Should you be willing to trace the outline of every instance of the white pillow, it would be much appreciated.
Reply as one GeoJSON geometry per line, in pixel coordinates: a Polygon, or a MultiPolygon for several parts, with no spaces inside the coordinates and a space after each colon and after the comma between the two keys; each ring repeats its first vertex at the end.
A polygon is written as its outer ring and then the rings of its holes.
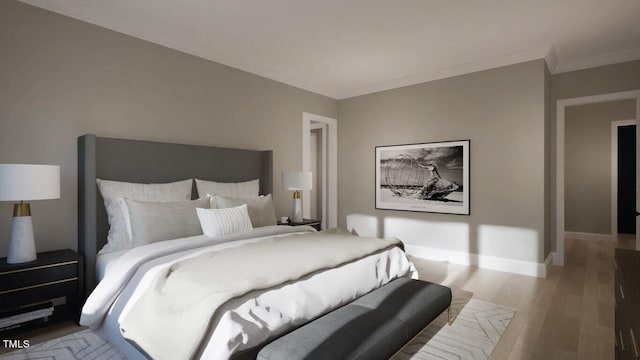
{"type": "Polygon", "coordinates": [[[214,203],[218,209],[236,207],[243,204],[247,204],[248,212],[253,228],[272,225],[277,225],[277,220],[274,206],[271,194],[265,196],[242,198],[238,198],[215,195],[211,197],[213,206],[214,203]]]}
{"type": "Polygon", "coordinates": [[[195,179],[199,197],[202,197],[206,194],[218,195],[230,197],[257,197],[259,194],[259,179],[244,182],[232,183],[227,183],[195,179]]]}
{"type": "Polygon", "coordinates": [[[131,231],[129,223],[129,218],[123,198],[140,201],[169,202],[191,200],[192,179],[170,183],[162,184],[143,184],[97,179],[96,181],[100,192],[103,198],[108,220],[110,226],[107,238],[107,244],[101,249],[99,253],[105,253],[128,249],[132,247],[131,240],[131,231]]]}
{"type": "Polygon", "coordinates": [[[207,209],[197,208],[196,210],[201,227],[204,234],[210,237],[214,237],[231,234],[246,232],[252,230],[251,221],[248,214],[247,205],[242,205],[237,207],[222,209],[207,209]]]}
{"type": "Polygon", "coordinates": [[[132,242],[133,247],[135,247],[160,241],[178,239],[191,236],[202,235],[202,231],[197,217],[196,208],[209,208],[210,199],[204,198],[195,200],[174,202],[147,202],[125,199],[131,224],[132,242]]]}

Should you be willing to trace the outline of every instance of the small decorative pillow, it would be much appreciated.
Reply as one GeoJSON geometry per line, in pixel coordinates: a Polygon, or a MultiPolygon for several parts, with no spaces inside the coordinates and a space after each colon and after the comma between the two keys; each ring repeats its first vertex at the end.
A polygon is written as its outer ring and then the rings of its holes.
{"type": "Polygon", "coordinates": [[[252,226],[247,209],[247,205],[240,205],[242,206],[222,209],[208,209],[198,208],[196,209],[198,217],[203,233],[210,237],[217,237],[219,236],[246,232],[252,230],[252,226]]]}
{"type": "Polygon", "coordinates": [[[162,202],[142,202],[125,199],[131,223],[132,243],[134,247],[165,240],[177,239],[192,236],[201,235],[202,231],[197,216],[196,208],[209,208],[210,198],[204,198],[195,200],[168,203],[162,202]]]}
{"type": "Polygon", "coordinates": [[[197,190],[200,198],[207,194],[212,194],[230,197],[257,197],[259,194],[259,179],[243,182],[231,183],[227,183],[195,179],[197,190]]]}
{"type": "Polygon", "coordinates": [[[212,204],[217,205],[217,208],[225,208],[236,207],[243,204],[247,204],[248,212],[253,227],[259,227],[273,225],[277,225],[277,220],[274,206],[271,194],[265,196],[245,198],[237,198],[214,195],[212,198],[212,204]]]}
{"type": "Polygon", "coordinates": [[[103,198],[108,220],[110,226],[106,245],[101,249],[99,253],[105,253],[128,249],[132,247],[131,240],[131,230],[126,205],[123,198],[139,201],[170,202],[191,200],[192,179],[170,183],[160,184],[143,184],[97,179],[96,181],[100,192],[103,198]]]}

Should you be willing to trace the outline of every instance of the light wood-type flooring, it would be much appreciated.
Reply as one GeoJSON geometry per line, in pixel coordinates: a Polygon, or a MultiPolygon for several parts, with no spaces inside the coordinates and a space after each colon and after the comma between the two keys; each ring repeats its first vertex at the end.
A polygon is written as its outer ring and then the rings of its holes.
{"type": "MultiPolygon", "coordinates": [[[[565,360],[614,359],[614,274],[613,257],[615,248],[633,248],[633,238],[623,235],[618,241],[592,241],[567,239],[565,243],[566,258],[564,267],[552,266],[547,278],[543,279],[441,262],[412,258],[419,271],[421,279],[446,285],[452,288],[455,296],[463,296],[512,307],[518,310],[493,352],[490,359],[498,360],[523,359],[565,360]]],[[[34,344],[83,329],[69,322],[19,335],[19,339],[29,339],[34,344]]],[[[7,351],[0,345],[0,354],[7,351]]]]}
{"type": "Polygon", "coordinates": [[[454,295],[471,297],[485,301],[516,308],[516,313],[489,359],[500,360],[520,359],[563,360],[614,359],[614,269],[613,260],[615,247],[632,248],[635,240],[629,236],[621,236],[618,241],[594,241],[566,239],[565,244],[565,266],[552,266],[546,279],[537,278],[413,258],[422,279],[447,285],[453,289],[454,295]]]}

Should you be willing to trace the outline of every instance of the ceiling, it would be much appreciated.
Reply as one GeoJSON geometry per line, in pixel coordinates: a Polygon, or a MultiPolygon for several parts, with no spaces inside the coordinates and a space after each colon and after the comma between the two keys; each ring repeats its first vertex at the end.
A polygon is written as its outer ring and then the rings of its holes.
{"type": "Polygon", "coordinates": [[[21,0],[27,3],[116,31],[337,99],[344,98],[545,57],[552,73],[561,72],[631,60],[640,59],[640,1],[634,0],[280,0],[21,0]]]}

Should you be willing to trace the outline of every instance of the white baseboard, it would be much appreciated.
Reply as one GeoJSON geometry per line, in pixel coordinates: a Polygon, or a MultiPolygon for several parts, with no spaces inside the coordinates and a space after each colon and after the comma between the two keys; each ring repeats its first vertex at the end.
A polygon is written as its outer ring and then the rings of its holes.
{"type": "Polygon", "coordinates": [[[550,253],[544,263],[540,263],[483,255],[473,254],[455,251],[420,246],[409,244],[405,244],[405,249],[409,255],[425,259],[440,261],[446,261],[457,264],[507,272],[536,277],[545,278],[553,259],[553,253],[550,253]]]}
{"type": "Polygon", "coordinates": [[[583,240],[607,241],[613,241],[616,239],[610,234],[589,233],[577,232],[571,232],[565,231],[565,239],[567,238],[583,240]]]}
{"type": "Polygon", "coordinates": [[[549,272],[551,265],[555,265],[555,259],[556,253],[554,252],[550,252],[546,259],[544,264],[545,266],[545,279],[546,277],[546,276],[549,272]]]}
{"type": "Polygon", "coordinates": [[[550,256],[552,259],[552,265],[563,266],[564,266],[564,258],[559,257],[556,252],[552,252],[551,251],[550,256]]]}

